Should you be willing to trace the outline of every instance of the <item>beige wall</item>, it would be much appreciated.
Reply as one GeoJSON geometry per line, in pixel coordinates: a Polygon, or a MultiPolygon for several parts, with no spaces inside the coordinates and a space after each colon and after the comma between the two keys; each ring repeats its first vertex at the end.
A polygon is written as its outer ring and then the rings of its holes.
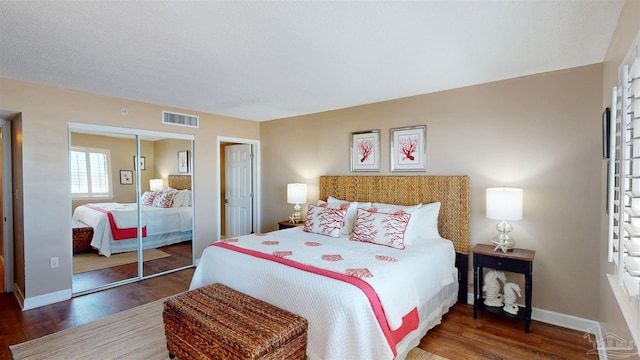
{"type": "MultiPolygon", "coordinates": [[[[155,178],[161,178],[166,181],[169,175],[181,174],[178,171],[178,151],[188,150],[190,156],[192,155],[191,142],[187,140],[175,139],[163,139],[165,140],[154,141],[153,146],[154,160],[155,162],[151,172],[155,178]]],[[[191,159],[189,159],[189,173],[191,173],[191,159]]],[[[149,182],[147,181],[146,187],[149,188],[149,182]]]]}
{"type": "Polygon", "coordinates": [[[14,201],[16,249],[16,283],[27,299],[34,297],[71,289],[71,230],[69,225],[71,220],[68,169],[68,122],[85,123],[189,134],[195,135],[194,147],[195,217],[195,249],[197,258],[218,232],[214,219],[218,216],[218,197],[215,186],[216,168],[218,163],[216,141],[218,136],[259,139],[259,123],[168,107],[32,84],[0,77],[0,109],[20,113],[20,118],[13,123],[14,140],[13,149],[14,171],[13,178],[16,197],[14,201]],[[198,129],[164,125],[160,122],[162,109],[200,115],[200,125],[198,129]],[[60,267],[49,270],[50,257],[60,257],[60,267]],[[122,108],[128,109],[128,115],[124,116],[119,113],[122,108]]]}
{"type": "MultiPolygon", "coordinates": [[[[635,38],[640,32],[640,1],[626,1],[620,18],[608,49],[603,68],[602,108],[611,107],[611,89],[618,84],[618,69],[628,51],[632,45],[635,38]]],[[[606,262],[607,254],[607,248],[603,244],[600,248],[599,308],[599,319],[601,323],[608,331],[630,341],[632,336],[620,311],[609,284],[604,275],[613,272],[612,265],[606,262]]],[[[600,212],[601,226],[601,239],[607,239],[607,213],[603,210],[606,197],[605,186],[602,186],[601,196],[603,205],[600,212]]],[[[606,162],[602,161],[601,174],[602,183],[606,185],[606,177],[607,171],[606,162]]],[[[640,345],[636,343],[636,349],[640,345]]]]}
{"type": "Polygon", "coordinates": [[[261,123],[262,161],[263,171],[262,184],[263,204],[262,220],[265,230],[276,229],[278,220],[287,219],[292,207],[286,203],[285,188],[287,182],[304,182],[309,184],[309,201],[318,199],[318,176],[350,174],[349,159],[349,132],[377,129],[381,131],[381,174],[390,174],[389,128],[427,124],[428,175],[467,174],[472,178],[472,243],[489,243],[495,232],[496,222],[485,217],[484,192],[487,187],[506,185],[524,188],[524,219],[513,223],[518,246],[537,250],[534,266],[533,301],[534,307],[594,320],[598,319],[598,258],[600,254],[599,217],[602,205],[600,195],[602,183],[599,174],[601,166],[600,127],[602,76],[602,65],[594,65],[571,69],[334,111],[261,123]]]}

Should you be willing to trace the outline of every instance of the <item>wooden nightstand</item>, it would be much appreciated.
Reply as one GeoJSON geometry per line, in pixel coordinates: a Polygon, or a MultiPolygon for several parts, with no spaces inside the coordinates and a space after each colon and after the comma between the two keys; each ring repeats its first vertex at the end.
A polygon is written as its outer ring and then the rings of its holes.
{"type": "Polygon", "coordinates": [[[303,221],[296,223],[290,223],[289,220],[284,220],[286,221],[282,221],[278,222],[279,228],[279,230],[295,227],[300,226],[304,226],[304,221],[303,221]]]}
{"type": "Polygon", "coordinates": [[[516,248],[505,253],[500,250],[494,252],[494,245],[477,244],[472,248],[473,256],[474,282],[474,308],[473,317],[477,319],[477,311],[479,309],[525,321],[525,332],[529,333],[529,327],[531,320],[532,306],[531,302],[532,294],[532,277],[533,261],[536,251],[516,248]],[[520,309],[516,315],[505,312],[501,307],[495,307],[485,306],[482,292],[484,273],[483,268],[487,267],[493,269],[524,274],[525,278],[525,287],[524,291],[525,303],[525,307],[520,309]]]}

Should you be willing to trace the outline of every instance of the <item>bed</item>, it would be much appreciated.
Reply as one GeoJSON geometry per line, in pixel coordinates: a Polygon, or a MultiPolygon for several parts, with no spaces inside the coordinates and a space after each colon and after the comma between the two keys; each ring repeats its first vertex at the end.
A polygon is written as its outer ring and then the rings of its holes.
{"type": "MultiPolygon", "coordinates": [[[[321,176],[319,182],[320,200],[339,199],[350,203],[367,204],[377,210],[358,210],[352,234],[362,233],[361,217],[380,210],[382,204],[375,203],[406,205],[427,204],[432,207],[439,202],[439,210],[436,214],[437,231],[442,238],[431,236],[403,244],[404,249],[350,240],[341,230],[336,238],[312,233],[297,227],[264,234],[254,234],[215,242],[203,252],[190,285],[191,289],[217,282],[307,318],[309,322],[307,353],[308,359],[336,359],[355,358],[378,359],[402,359],[442,317],[458,299],[466,303],[468,260],[470,233],[470,181],[468,176],[321,176]],[[315,255],[301,250],[305,247],[323,249],[315,255]],[[318,257],[326,262],[329,269],[317,267],[318,257]]],[[[316,211],[329,211],[310,207],[307,223],[314,223],[316,211]]],[[[393,215],[404,216],[404,210],[393,215]]],[[[386,216],[384,211],[374,216],[386,216]]]]}
{"type": "MultiPolygon", "coordinates": [[[[142,243],[143,250],[165,246],[185,241],[192,240],[193,212],[191,205],[191,175],[168,175],[168,187],[175,190],[171,199],[174,200],[175,206],[168,207],[148,206],[141,203],[142,243]]],[[[91,247],[97,249],[100,254],[106,256],[113,254],[138,250],[138,203],[95,203],[78,206],[73,212],[73,220],[82,222],[93,228],[93,236],[91,240],[91,247]]]]}

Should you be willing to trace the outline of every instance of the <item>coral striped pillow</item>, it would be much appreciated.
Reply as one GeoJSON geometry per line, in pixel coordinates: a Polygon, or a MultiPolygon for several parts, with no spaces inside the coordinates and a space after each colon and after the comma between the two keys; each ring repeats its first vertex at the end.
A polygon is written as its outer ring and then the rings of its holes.
{"type": "Polygon", "coordinates": [[[157,195],[158,191],[146,191],[148,192],[144,192],[141,198],[141,201],[143,205],[148,206],[152,206],[154,200],[157,195]]]}
{"type": "Polygon", "coordinates": [[[303,230],[308,232],[339,238],[343,226],[346,213],[346,209],[337,209],[317,206],[309,204],[307,215],[303,230]]]}
{"type": "Polygon", "coordinates": [[[356,241],[367,242],[375,244],[383,245],[399,249],[405,249],[405,235],[412,215],[403,211],[399,211],[395,213],[387,213],[377,212],[374,210],[370,211],[362,209],[358,209],[353,232],[349,240],[356,241]]]}
{"type": "Polygon", "coordinates": [[[168,190],[159,191],[159,192],[154,199],[153,202],[152,206],[162,208],[170,208],[172,204],[172,201],[174,196],[177,191],[172,189],[166,189],[168,190]]]}

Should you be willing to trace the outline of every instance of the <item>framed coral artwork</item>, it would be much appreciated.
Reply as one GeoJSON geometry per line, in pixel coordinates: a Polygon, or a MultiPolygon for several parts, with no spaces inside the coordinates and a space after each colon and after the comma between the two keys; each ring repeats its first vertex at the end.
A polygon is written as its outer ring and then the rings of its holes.
{"type": "Polygon", "coordinates": [[[427,171],[426,146],[426,125],[413,126],[391,129],[391,171],[427,171]]]}
{"type": "Polygon", "coordinates": [[[189,169],[188,164],[189,166],[189,161],[188,150],[178,151],[178,172],[181,173],[188,173],[189,169]]]}
{"type": "Polygon", "coordinates": [[[351,168],[350,166],[351,171],[380,171],[380,130],[369,130],[371,131],[355,132],[351,133],[351,150],[350,154],[351,168]]]}

